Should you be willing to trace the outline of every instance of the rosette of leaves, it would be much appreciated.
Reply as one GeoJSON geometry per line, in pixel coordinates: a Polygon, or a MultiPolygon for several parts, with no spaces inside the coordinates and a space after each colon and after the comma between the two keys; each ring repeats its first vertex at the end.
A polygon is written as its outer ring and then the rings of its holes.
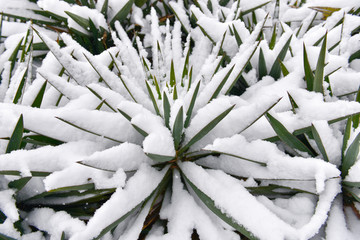
{"type": "MultiPolygon", "coordinates": [[[[61,34],[63,47],[40,31],[34,30],[50,50],[38,71],[35,79],[25,85],[18,80],[7,86],[4,101],[0,104],[1,118],[2,149],[3,153],[0,157],[1,189],[1,237],[6,239],[35,236],[39,239],[47,237],[58,239],[197,239],[261,239],[312,238],[325,222],[332,202],[340,190],[339,172],[334,165],[316,158],[310,148],[286,134],[293,142],[295,150],[277,146],[269,141],[285,128],[277,119],[287,119],[294,129],[306,130],[311,126],[313,107],[309,102],[316,103],[321,113],[316,119],[333,123],[359,112],[359,103],[344,101],[325,102],[317,93],[310,92],[296,85],[287,85],[287,81],[304,81],[301,77],[290,75],[283,81],[271,82],[265,86],[259,83],[245,89],[241,97],[228,95],[246,68],[257,48],[264,22],[259,22],[251,33],[245,26],[235,26],[239,36],[246,36],[239,45],[236,34],[226,31],[211,40],[198,25],[191,26],[186,41],[182,42],[181,21],[160,26],[156,11],[152,9],[150,17],[151,24],[142,42],[140,38],[130,39],[119,23],[115,23],[116,31],[111,33],[115,45],[96,56],[85,49],[66,33],[61,34]],[[299,201],[306,204],[306,213],[299,218],[283,205],[299,201]],[[292,115],[294,101],[299,111],[292,115]],[[230,46],[235,46],[236,52],[227,51],[230,46]],[[289,90],[293,101],[286,98],[289,90]],[[280,92],[277,88],[281,83],[283,87],[280,92]],[[332,110],[341,107],[342,112],[332,110]],[[9,131],[9,124],[15,127],[9,131]],[[224,61],[225,52],[228,59],[224,61]]],[[[18,64],[13,79],[22,79],[25,64],[18,64]]],[[[25,57],[32,55],[30,51],[24,53],[25,57]]]]}

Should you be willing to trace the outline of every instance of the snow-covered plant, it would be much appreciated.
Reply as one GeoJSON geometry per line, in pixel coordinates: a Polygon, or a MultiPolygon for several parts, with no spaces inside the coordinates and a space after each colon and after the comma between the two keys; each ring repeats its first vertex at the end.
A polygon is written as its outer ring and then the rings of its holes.
{"type": "MultiPolygon", "coordinates": [[[[168,1],[148,3],[130,1],[133,23],[141,23],[141,28],[136,35],[128,31],[127,26],[115,21],[106,28],[114,44],[95,52],[71,33],[63,33],[56,37],[42,27],[28,24],[15,43],[8,38],[0,50],[0,67],[2,79],[0,87],[0,199],[0,238],[12,239],[241,239],[306,239],[321,237],[339,240],[339,234],[346,234],[350,240],[360,237],[358,230],[359,173],[358,168],[359,134],[359,33],[360,22],[356,8],[330,5],[332,14],[323,19],[316,5],[302,1],[229,1],[168,1]],[[40,64],[33,60],[35,46],[40,40],[49,51],[40,64]],[[300,24],[294,17],[294,12],[309,16],[300,24]],[[341,213],[343,201],[346,214],[341,213]],[[172,11],[164,17],[162,11],[172,11]],[[326,224],[326,234],[321,230],[326,224]]],[[[66,3],[73,8],[80,3],[90,9],[126,1],[35,1],[41,8],[46,3],[66,3]]],[[[105,13],[98,10],[96,16],[105,13]]]]}

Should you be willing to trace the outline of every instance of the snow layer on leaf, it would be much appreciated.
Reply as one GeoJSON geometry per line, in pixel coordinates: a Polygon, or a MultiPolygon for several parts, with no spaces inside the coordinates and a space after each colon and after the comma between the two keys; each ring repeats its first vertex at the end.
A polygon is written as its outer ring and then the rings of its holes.
{"type": "Polygon", "coordinates": [[[343,209],[343,205],[342,203],[343,199],[339,196],[333,202],[331,210],[329,214],[329,218],[327,222],[326,229],[326,239],[331,240],[339,240],[337,239],[351,240],[350,235],[351,234],[347,228],[346,223],[345,217],[343,209]]]}
{"type": "Polygon", "coordinates": [[[280,219],[263,205],[242,186],[237,180],[222,172],[223,171],[211,170],[207,171],[200,167],[192,163],[182,163],[180,167],[186,176],[202,191],[214,200],[216,206],[222,210],[222,212],[231,217],[238,223],[244,226],[248,230],[261,239],[267,240],[284,239],[288,238],[291,239],[296,236],[296,230],[280,219]],[[206,178],[206,182],[202,180],[206,178]]]}
{"type": "Polygon", "coordinates": [[[151,164],[152,162],[145,154],[143,150],[140,146],[134,144],[128,143],[124,143],[117,146],[107,149],[103,151],[96,152],[88,157],[82,159],[81,163],[90,166],[97,168],[111,171],[115,171],[118,169],[122,169],[125,171],[133,171],[138,169],[142,163],[146,163],[151,164]]]}
{"type": "Polygon", "coordinates": [[[31,175],[30,171],[50,172],[64,169],[71,164],[78,161],[91,154],[95,151],[102,149],[102,147],[95,143],[87,141],[81,141],[77,142],[73,142],[54,147],[52,146],[46,146],[38,149],[30,150],[20,150],[14,151],[9,154],[0,155],[0,169],[5,171],[7,170],[11,171],[12,170],[19,171],[25,176],[31,175]]]}
{"type": "Polygon", "coordinates": [[[51,239],[61,239],[62,231],[68,236],[70,236],[85,229],[85,225],[83,221],[72,217],[64,211],[60,211],[56,212],[49,208],[36,208],[27,216],[28,222],[39,229],[45,231],[51,235],[51,239]]]}
{"type": "Polygon", "coordinates": [[[125,185],[126,174],[125,174],[124,170],[120,169],[114,173],[109,172],[100,170],[74,163],[69,166],[63,170],[54,172],[48,176],[44,179],[45,188],[48,191],[59,188],[81,185],[91,183],[89,182],[94,182],[96,189],[100,189],[113,188],[121,187],[125,185]]]}
{"type": "MultiPolygon", "coordinates": [[[[309,92],[303,89],[294,89],[288,92],[291,95],[298,106],[295,114],[291,111],[286,111],[274,113],[273,116],[283,124],[289,132],[303,128],[310,127],[313,121],[322,120],[330,121],[360,112],[360,105],[359,102],[339,100],[334,102],[324,102],[323,95],[319,93],[309,92]]],[[[242,134],[249,139],[256,139],[261,138],[263,139],[275,136],[275,133],[266,119],[261,119],[245,131],[242,134]]]]}
{"type": "Polygon", "coordinates": [[[284,198],[279,198],[272,200],[264,196],[257,196],[257,200],[266,206],[270,210],[275,213],[278,217],[282,219],[296,228],[299,228],[303,226],[308,223],[310,219],[314,212],[315,204],[314,199],[305,194],[298,194],[288,199],[284,198]]]}
{"type": "Polygon", "coordinates": [[[167,219],[168,221],[167,227],[168,233],[160,237],[150,237],[149,240],[161,239],[164,240],[181,240],[190,239],[195,228],[201,239],[213,240],[224,239],[234,240],[239,238],[236,234],[231,231],[225,229],[220,225],[213,221],[213,219],[198,205],[194,199],[184,187],[180,180],[180,176],[178,172],[174,172],[171,203],[162,209],[160,215],[161,219],[167,219]]]}
{"type": "MultiPolygon", "coordinates": [[[[209,115],[213,109],[220,108],[219,103],[217,104],[214,102],[227,101],[230,103],[229,106],[236,104],[235,108],[231,112],[211,131],[201,140],[194,144],[193,149],[198,149],[211,143],[216,139],[219,138],[229,137],[234,135],[240,133],[249,127],[268,110],[280,100],[275,94],[264,99],[262,98],[253,103],[249,103],[238,98],[234,97],[222,97],[214,100],[209,104],[202,109],[198,111],[199,116],[196,115],[196,119],[194,118],[190,126],[200,124],[198,123],[199,119],[203,119],[208,121],[213,119],[215,117],[210,117],[209,115]]],[[[206,124],[201,124],[202,128],[206,124]]]]}
{"type": "MultiPolygon", "coordinates": [[[[106,136],[119,141],[139,142],[141,139],[140,134],[135,131],[130,125],[128,121],[120,114],[94,110],[89,111],[84,109],[81,110],[77,109],[71,110],[66,108],[50,109],[41,109],[18,105],[10,104],[0,104],[0,112],[4,117],[5,122],[7,118],[12,121],[17,121],[19,115],[23,113],[24,119],[24,124],[25,128],[40,134],[56,139],[67,142],[69,141],[88,140],[94,141],[101,145],[112,146],[118,142],[101,137],[102,136],[106,136]],[[92,131],[100,135],[98,136],[76,128],[56,118],[57,116],[87,130],[92,131]],[[16,116],[16,120],[11,120],[16,116]]],[[[3,133],[0,134],[4,137],[3,133]]]]}
{"type": "Polygon", "coordinates": [[[338,166],[341,164],[341,149],[342,141],[341,137],[337,136],[336,137],[333,130],[332,130],[327,122],[327,121],[322,120],[324,121],[314,121],[313,124],[319,134],[330,162],[338,166]]]}
{"type": "Polygon", "coordinates": [[[8,190],[4,190],[0,191],[0,209],[6,216],[10,221],[14,223],[15,222],[18,220],[19,220],[19,214],[15,204],[15,201],[13,197],[15,191],[11,189],[6,189],[8,190]]]}
{"type": "Polygon", "coordinates": [[[339,171],[334,165],[324,162],[323,160],[311,158],[291,157],[287,155],[278,149],[275,144],[266,141],[258,140],[248,142],[242,135],[236,135],[230,138],[216,139],[213,144],[207,146],[203,149],[223,153],[225,153],[266,164],[266,166],[261,166],[257,163],[252,162],[239,158],[227,156],[219,156],[220,159],[210,158],[204,160],[200,160],[199,163],[217,169],[223,169],[225,172],[239,176],[246,177],[251,177],[263,179],[298,179],[302,180],[316,179],[317,183],[317,186],[323,185],[325,180],[331,178],[339,176],[339,171]]]}
{"type": "Polygon", "coordinates": [[[144,152],[149,153],[167,156],[175,156],[175,152],[172,135],[168,128],[166,128],[163,122],[163,119],[156,115],[155,115],[148,110],[144,108],[139,104],[123,101],[125,102],[121,102],[118,108],[127,114],[131,117],[131,124],[135,125],[144,131],[148,134],[145,138],[143,144],[144,152]]]}
{"type": "Polygon", "coordinates": [[[119,239],[133,240],[137,240],[139,237],[140,232],[141,232],[145,222],[145,220],[147,217],[150,211],[154,198],[151,198],[143,208],[138,215],[135,220],[129,223],[128,226],[128,227],[120,237],[119,239]]]}
{"type": "Polygon", "coordinates": [[[150,196],[153,191],[159,184],[165,173],[166,169],[160,172],[147,165],[143,164],[135,174],[135,175],[128,180],[124,188],[118,188],[108,201],[101,206],[95,213],[93,217],[89,221],[85,229],[69,239],[73,240],[86,240],[91,239],[99,235],[102,230],[120,218],[150,196]]]}

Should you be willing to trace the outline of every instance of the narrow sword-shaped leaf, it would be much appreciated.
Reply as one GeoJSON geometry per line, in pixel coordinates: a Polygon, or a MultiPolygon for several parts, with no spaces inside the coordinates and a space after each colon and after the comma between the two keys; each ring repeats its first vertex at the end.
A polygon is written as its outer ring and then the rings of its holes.
{"type": "Polygon", "coordinates": [[[249,239],[251,240],[255,240],[259,238],[257,238],[243,226],[237,223],[230,217],[217,207],[214,201],[207,195],[198,188],[197,188],[195,184],[190,181],[185,175],[182,171],[182,175],[184,179],[185,179],[187,183],[192,189],[198,197],[208,208],[210,210],[217,216],[232,227],[244,235],[249,239]]]}
{"type": "Polygon", "coordinates": [[[88,86],[86,86],[88,90],[92,93],[106,105],[114,112],[118,112],[105,100],[107,99],[104,99],[94,90],[88,86]]]}
{"type": "Polygon", "coordinates": [[[276,42],[276,32],[277,28],[276,27],[277,25],[275,24],[273,28],[273,30],[271,38],[269,45],[269,47],[272,51],[274,49],[276,42]]]}
{"type": "Polygon", "coordinates": [[[312,134],[316,143],[317,147],[318,145],[319,150],[321,153],[323,157],[326,162],[329,162],[329,159],[324,146],[321,138],[317,130],[313,124],[312,124],[311,128],[312,132],[312,134]]]}
{"type": "Polygon", "coordinates": [[[16,93],[13,100],[13,103],[16,104],[18,103],[23,93],[23,91],[25,84],[28,72],[28,68],[26,68],[22,77],[19,83],[19,85],[17,89],[16,93]]]}
{"type": "Polygon", "coordinates": [[[314,76],[309,63],[306,48],[304,43],[303,46],[303,62],[305,75],[305,79],[307,86],[307,90],[312,91],[313,91],[314,81],[314,76]]]}
{"type": "Polygon", "coordinates": [[[69,124],[69,125],[74,127],[85,132],[101,137],[105,138],[112,141],[119,143],[123,143],[122,141],[114,139],[114,138],[109,137],[96,133],[92,131],[79,126],[69,121],[59,117],[54,117],[65,123],[69,124]]]}
{"type": "Polygon", "coordinates": [[[183,121],[183,107],[181,107],[177,114],[177,115],[174,122],[172,134],[173,136],[175,148],[176,150],[179,148],[183,131],[184,122],[183,121]]]}
{"type": "Polygon", "coordinates": [[[227,109],[212,120],[204,127],[194,136],[192,137],[186,145],[179,150],[179,153],[182,153],[189,149],[192,145],[201,139],[215,127],[222,119],[226,117],[235,106],[236,105],[234,105],[227,109]]]}
{"type": "Polygon", "coordinates": [[[353,141],[347,150],[345,155],[342,161],[341,168],[341,174],[342,178],[345,178],[348,174],[349,169],[353,166],[356,161],[359,154],[360,142],[360,132],[353,141]]]}
{"type": "Polygon", "coordinates": [[[43,98],[44,94],[46,89],[47,81],[44,81],[44,82],[36,97],[33,102],[31,106],[31,107],[40,108],[43,98]]]}
{"type": "Polygon", "coordinates": [[[146,80],[145,81],[148,92],[150,98],[153,104],[153,106],[157,115],[160,116],[161,116],[156,100],[152,91],[151,88],[146,80]]]}
{"type": "Polygon", "coordinates": [[[15,150],[21,149],[20,148],[23,134],[24,130],[23,115],[21,114],[18,120],[13,132],[11,136],[8,144],[6,149],[6,153],[9,153],[15,150]]]}
{"type": "Polygon", "coordinates": [[[164,116],[165,126],[168,128],[170,128],[169,124],[170,114],[170,105],[166,92],[164,92],[163,95],[163,100],[164,116]]]}
{"type": "Polygon", "coordinates": [[[132,6],[134,2],[134,0],[128,0],[126,4],[124,5],[122,9],[119,10],[110,22],[110,26],[114,26],[115,21],[119,21],[120,22],[126,19],[127,15],[130,13],[132,6]]]}
{"type": "Polygon", "coordinates": [[[325,65],[326,46],[327,38],[327,32],[324,37],[323,43],[321,48],[317,64],[315,72],[314,81],[313,91],[318,92],[323,94],[324,91],[323,88],[324,71],[325,65]]]}
{"type": "Polygon", "coordinates": [[[176,157],[172,156],[169,156],[161,155],[150,153],[145,153],[147,156],[155,161],[160,163],[165,162],[167,162],[172,160],[176,157]]]}
{"type": "Polygon", "coordinates": [[[265,76],[267,75],[267,71],[265,58],[263,53],[262,48],[260,48],[259,55],[258,69],[259,75],[259,79],[261,79],[265,76]]]}
{"type": "Polygon", "coordinates": [[[89,29],[90,31],[89,20],[85,18],[83,18],[83,17],[76,14],[72,13],[68,11],[65,11],[66,14],[78,24],[83,28],[88,31],[89,29]]]}
{"type": "Polygon", "coordinates": [[[101,9],[101,13],[105,16],[107,16],[108,4],[108,0],[104,0],[104,2],[101,9]]]}
{"type": "Polygon", "coordinates": [[[281,69],[281,71],[284,77],[288,75],[289,73],[289,71],[281,60],[279,60],[281,69]]]}
{"type": "Polygon", "coordinates": [[[196,100],[197,96],[200,86],[201,81],[200,80],[197,84],[190,102],[186,115],[185,124],[184,122],[184,126],[186,129],[189,125],[191,120],[192,113],[196,100]]]}
{"type": "Polygon", "coordinates": [[[170,86],[173,87],[176,85],[176,80],[174,66],[173,60],[171,61],[170,76],[170,86]]]}
{"type": "Polygon", "coordinates": [[[266,116],[270,124],[280,139],[289,146],[294,149],[300,150],[300,151],[309,153],[312,157],[315,154],[303,143],[295,136],[288,131],[281,123],[281,122],[276,119],[271,115],[267,112],[266,116]]]}
{"type": "Polygon", "coordinates": [[[271,76],[275,79],[279,79],[281,74],[281,70],[280,61],[283,61],[289,48],[292,37],[292,34],[285,44],[276,58],[270,71],[269,74],[271,76]]]}
{"type": "Polygon", "coordinates": [[[274,102],[271,106],[262,113],[259,115],[249,124],[243,129],[237,134],[239,134],[247,129],[256,122],[269,111],[283,98],[279,98],[278,100],[274,102]]]}
{"type": "Polygon", "coordinates": [[[209,102],[217,97],[225,84],[233,70],[235,66],[234,64],[227,73],[226,75],[220,83],[216,89],[211,97],[208,102],[209,102]]]}
{"type": "MultiPolygon", "coordinates": [[[[119,73],[119,77],[122,83],[129,94],[134,101],[134,102],[138,102],[136,100],[132,94],[130,90],[126,84],[121,76],[121,72],[119,67],[118,66],[117,62],[116,62],[114,57],[109,51],[109,54],[113,61],[115,66],[119,73]]],[[[145,60],[144,63],[146,64],[145,60]]]]}

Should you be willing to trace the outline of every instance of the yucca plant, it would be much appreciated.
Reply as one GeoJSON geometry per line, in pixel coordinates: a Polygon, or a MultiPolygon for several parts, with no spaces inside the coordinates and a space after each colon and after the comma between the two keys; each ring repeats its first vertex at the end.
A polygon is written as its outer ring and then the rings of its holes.
{"type": "MultiPolygon", "coordinates": [[[[9,239],[285,239],[308,239],[324,236],[319,229],[323,227],[333,203],[326,237],[335,237],[333,226],[345,222],[338,213],[342,196],[333,199],[342,191],[345,206],[357,208],[357,161],[359,146],[357,131],[360,104],[352,99],[355,83],[342,86],[336,76],[347,76],[356,70],[340,62],[342,68],[333,73],[339,67],[339,59],[326,58],[326,52],[340,52],[339,57],[356,62],[356,50],[341,42],[331,50],[327,47],[334,27],[309,25],[304,33],[292,23],[281,22],[281,11],[272,11],[268,16],[266,10],[280,8],[279,2],[225,1],[165,2],[159,5],[150,3],[137,3],[143,10],[145,23],[137,35],[128,32],[125,26],[115,21],[108,29],[115,46],[101,49],[101,53],[89,48],[70,33],[62,33],[57,41],[41,28],[31,24],[20,37],[21,41],[5,49],[1,56],[2,73],[0,115],[1,154],[0,159],[0,238],[9,239]],[[33,69],[34,39],[38,37],[49,51],[34,74],[33,69]],[[334,151],[339,135],[344,139],[342,155],[334,151]],[[316,28],[324,29],[324,34],[312,43],[316,28]],[[317,53],[317,67],[307,55],[317,53]],[[298,59],[305,64],[301,68],[291,63],[298,59]],[[343,120],[349,118],[346,130],[342,132],[343,120]],[[273,28],[270,18],[279,20],[273,28]]],[[[358,34],[346,25],[347,16],[342,15],[346,38],[356,40],[358,34]]],[[[352,231],[359,221],[350,214],[347,220],[352,231]]]]}

